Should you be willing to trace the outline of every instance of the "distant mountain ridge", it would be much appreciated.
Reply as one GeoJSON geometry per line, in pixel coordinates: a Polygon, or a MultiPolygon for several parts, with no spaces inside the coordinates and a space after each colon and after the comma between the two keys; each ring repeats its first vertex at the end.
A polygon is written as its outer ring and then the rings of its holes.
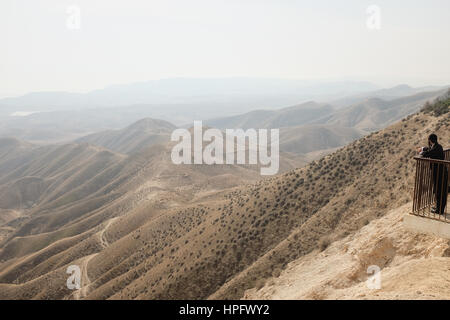
{"type": "Polygon", "coordinates": [[[428,101],[432,101],[445,93],[448,89],[440,89],[442,90],[427,92],[421,92],[408,96],[404,96],[390,100],[386,100],[374,97],[369,98],[362,102],[345,108],[339,109],[335,112],[311,122],[317,124],[329,124],[337,126],[350,127],[369,132],[375,131],[383,128],[405,117],[418,111],[428,101]]]}
{"type": "MultiPolygon", "coordinates": [[[[191,78],[173,78],[140,82],[128,84],[113,85],[86,93],[56,92],[36,92],[17,97],[6,98],[0,99],[0,105],[18,107],[23,108],[19,111],[28,111],[28,108],[37,108],[41,111],[70,109],[74,107],[78,108],[143,104],[187,104],[216,101],[223,101],[236,99],[242,101],[258,97],[270,98],[272,96],[297,97],[290,101],[312,98],[318,95],[338,95],[365,92],[378,89],[376,85],[363,81],[315,81],[280,79],[235,78],[211,78],[207,79],[191,78]]],[[[264,101],[258,98],[253,101],[264,101]]]]}
{"type": "Polygon", "coordinates": [[[245,129],[254,128],[268,128],[266,129],[296,126],[306,124],[315,119],[325,116],[334,111],[333,107],[327,104],[320,104],[312,101],[298,105],[275,110],[256,110],[240,115],[229,117],[214,119],[205,121],[206,125],[220,129],[231,128],[241,128],[245,129]]]}
{"type": "MultiPolygon", "coordinates": [[[[415,93],[411,95],[401,96],[394,99],[388,100],[377,97],[369,97],[358,103],[342,108],[335,108],[330,104],[311,102],[285,108],[273,110],[257,110],[230,117],[225,117],[213,119],[205,121],[207,125],[220,128],[278,128],[313,124],[330,125],[335,127],[352,128],[366,132],[370,132],[383,128],[392,123],[408,115],[418,111],[424,105],[426,101],[432,101],[446,92],[446,88],[435,91],[430,91],[415,93]]],[[[414,88],[402,86],[392,91],[417,92],[414,88]]]]}
{"type": "MultiPolygon", "coordinates": [[[[362,102],[345,108],[337,109],[328,104],[311,102],[274,110],[257,110],[235,116],[212,119],[203,121],[203,125],[220,129],[266,129],[281,128],[280,135],[280,151],[293,153],[297,155],[305,155],[311,152],[330,150],[344,145],[369,133],[383,128],[396,121],[417,111],[428,101],[432,101],[446,92],[445,89],[431,92],[422,92],[412,95],[389,100],[378,98],[369,98],[362,102]]],[[[152,145],[169,141],[171,133],[176,127],[166,121],[147,118],[120,130],[109,130],[96,133],[80,138],[77,142],[86,142],[107,148],[120,153],[133,153],[152,145]]],[[[410,90],[406,87],[401,90],[410,90]]],[[[193,124],[187,124],[187,128],[193,124]]]]}
{"type": "Polygon", "coordinates": [[[385,100],[390,100],[402,97],[414,95],[423,92],[434,92],[442,90],[449,86],[434,86],[416,87],[412,87],[406,84],[401,84],[396,86],[359,94],[349,96],[339,99],[335,100],[331,100],[329,103],[338,108],[345,107],[356,104],[361,103],[365,100],[372,98],[379,98],[385,100]]]}

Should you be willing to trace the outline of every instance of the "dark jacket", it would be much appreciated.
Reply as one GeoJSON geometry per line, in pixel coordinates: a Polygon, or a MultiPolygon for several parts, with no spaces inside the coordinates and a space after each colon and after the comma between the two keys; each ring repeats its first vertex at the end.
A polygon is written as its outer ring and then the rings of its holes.
{"type": "MultiPolygon", "coordinates": [[[[433,163],[435,164],[430,164],[433,174],[433,189],[437,197],[441,197],[440,193],[443,191],[445,192],[445,203],[446,203],[448,187],[448,170],[446,165],[433,163]]],[[[435,159],[440,160],[445,160],[445,156],[443,148],[440,144],[436,143],[432,148],[424,148],[421,154],[423,157],[435,159]]]]}
{"type": "Polygon", "coordinates": [[[445,160],[445,157],[443,148],[440,144],[436,143],[435,143],[432,148],[424,148],[423,152],[421,154],[423,157],[435,159],[440,160],[445,160]]]}

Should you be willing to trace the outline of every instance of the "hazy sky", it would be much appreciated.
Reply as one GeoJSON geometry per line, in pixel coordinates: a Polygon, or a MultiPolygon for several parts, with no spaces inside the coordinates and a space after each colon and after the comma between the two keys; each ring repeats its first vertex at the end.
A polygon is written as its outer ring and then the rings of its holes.
{"type": "Polygon", "coordinates": [[[382,85],[405,83],[417,85],[450,83],[450,18],[450,0],[389,0],[385,1],[343,0],[317,0],[311,1],[289,0],[92,0],[0,0],[0,97],[21,94],[33,91],[59,90],[81,92],[101,88],[107,85],[175,77],[229,77],[236,76],[317,79],[336,79],[343,78],[373,81],[382,85]],[[371,4],[380,8],[380,30],[367,28],[367,9],[371,4]],[[80,28],[77,29],[77,7],[80,11],[80,28]]]}

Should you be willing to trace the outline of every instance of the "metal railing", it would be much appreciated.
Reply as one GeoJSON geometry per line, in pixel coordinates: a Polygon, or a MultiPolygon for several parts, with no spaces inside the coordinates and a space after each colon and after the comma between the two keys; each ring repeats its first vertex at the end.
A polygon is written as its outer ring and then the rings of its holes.
{"type": "Polygon", "coordinates": [[[450,215],[447,204],[449,190],[450,154],[450,149],[444,151],[446,160],[438,160],[420,157],[415,157],[416,163],[416,172],[414,190],[413,207],[412,214],[425,217],[443,221],[450,223],[450,215]]]}

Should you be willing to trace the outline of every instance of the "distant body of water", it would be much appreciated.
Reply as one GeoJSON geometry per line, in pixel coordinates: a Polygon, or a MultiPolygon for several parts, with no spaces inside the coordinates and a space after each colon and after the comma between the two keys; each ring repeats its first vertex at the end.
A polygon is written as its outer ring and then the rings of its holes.
{"type": "Polygon", "coordinates": [[[10,116],[15,117],[25,117],[35,113],[37,113],[40,111],[18,111],[11,113],[10,116]]]}

